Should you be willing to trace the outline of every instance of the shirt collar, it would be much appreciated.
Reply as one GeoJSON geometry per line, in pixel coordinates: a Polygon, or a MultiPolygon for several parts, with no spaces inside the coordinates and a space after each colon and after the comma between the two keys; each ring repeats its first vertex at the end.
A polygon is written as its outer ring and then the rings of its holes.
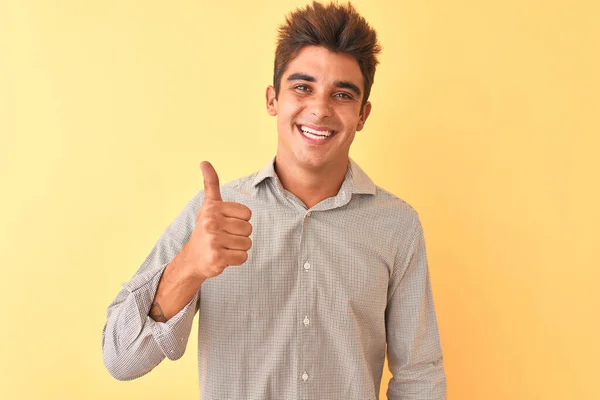
{"type": "MultiPolygon", "coordinates": [[[[349,158],[348,168],[344,179],[343,186],[348,184],[352,194],[358,193],[363,194],[369,194],[374,195],[376,192],[376,186],[372,180],[368,176],[358,165],[355,161],[349,158]]],[[[268,178],[276,178],[277,176],[274,168],[275,160],[274,156],[267,164],[266,166],[257,173],[251,185],[255,187],[264,180],[268,178]]]]}

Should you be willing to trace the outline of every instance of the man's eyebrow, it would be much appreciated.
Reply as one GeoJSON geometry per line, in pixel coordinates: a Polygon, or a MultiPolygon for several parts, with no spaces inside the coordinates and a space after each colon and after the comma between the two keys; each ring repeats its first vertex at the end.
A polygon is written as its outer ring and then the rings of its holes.
{"type": "Polygon", "coordinates": [[[295,74],[291,74],[287,79],[289,81],[298,80],[302,80],[310,82],[315,82],[316,80],[315,78],[309,75],[301,73],[293,73],[295,74]]]}
{"type": "Polygon", "coordinates": [[[362,95],[361,94],[359,87],[352,83],[348,81],[336,81],[335,84],[336,87],[344,89],[348,89],[354,92],[358,96],[362,95]]]}

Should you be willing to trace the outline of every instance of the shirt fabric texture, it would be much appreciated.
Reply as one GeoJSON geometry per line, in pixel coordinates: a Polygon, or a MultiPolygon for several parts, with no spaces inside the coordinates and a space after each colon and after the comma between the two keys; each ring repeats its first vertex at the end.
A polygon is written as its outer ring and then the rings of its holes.
{"type": "Polygon", "coordinates": [[[417,212],[406,202],[375,185],[360,167],[351,159],[342,185],[336,196],[328,198],[309,209],[292,193],[284,189],[275,172],[273,159],[262,170],[220,186],[223,200],[244,204],[252,210],[252,245],[246,264],[226,268],[221,275],[205,281],[191,301],[166,323],[153,321],[148,315],[163,270],[188,240],[196,224],[196,213],[203,202],[204,190],[195,195],[163,233],[135,275],[126,283],[108,308],[102,339],[104,364],[111,375],[120,380],[131,380],[145,375],[164,359],[177,360],[184,354],[194,318],[198,311],[198,374],[201,400],[377,400],[386,352],[392,376],[387,393],[389,400],[446,400],[446,379],[428,268],[423,231],[417,212]]]}

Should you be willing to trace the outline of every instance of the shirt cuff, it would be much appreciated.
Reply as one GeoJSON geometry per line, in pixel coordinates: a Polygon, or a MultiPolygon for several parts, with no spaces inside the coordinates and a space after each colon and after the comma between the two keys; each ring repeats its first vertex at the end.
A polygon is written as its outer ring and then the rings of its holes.
{"type": "Polygon", "coordinates": [[[148,270],[136,275],[129,281],[122,284],[122,287],[130,293],[124,303],[123,311],[120,316],[126,323],[119,324],[125,330],[120,337],[121,345],[128,349],[131,346],[143,331],[147,321],[149,311],[162,275],[168,262],[157,267],[148,270]]]}

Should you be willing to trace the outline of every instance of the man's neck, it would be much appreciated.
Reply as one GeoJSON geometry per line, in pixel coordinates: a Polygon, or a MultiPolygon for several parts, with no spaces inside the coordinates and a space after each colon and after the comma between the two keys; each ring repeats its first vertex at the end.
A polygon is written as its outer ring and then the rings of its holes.
{"type": "Polygon", "coordinates": [[[322,169],[310,169],[299,167],[291,163],[286,162],[282,157],[276,156],[275,169],[277,175],[283,187],[298,198],[305,204],[307,208],[311,208],[325,199],[336,196],[344,180],[348,165],[347,160],[345,164],[331,165],[327,166],[322,169]]]}

